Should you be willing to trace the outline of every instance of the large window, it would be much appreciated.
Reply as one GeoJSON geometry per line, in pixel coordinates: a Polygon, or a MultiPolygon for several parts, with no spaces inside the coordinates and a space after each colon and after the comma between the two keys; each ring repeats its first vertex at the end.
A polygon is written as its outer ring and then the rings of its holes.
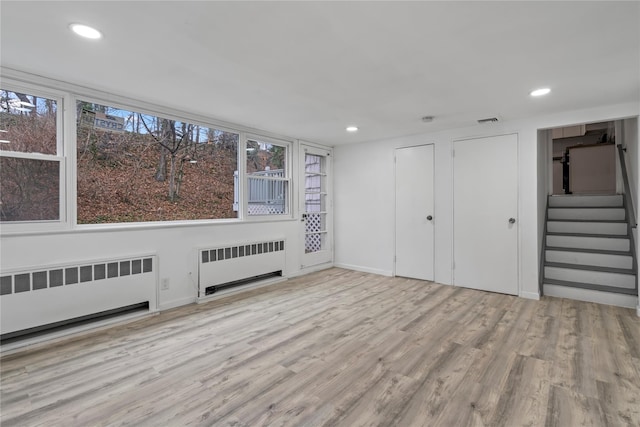
{"type": "Polygon", "coordinates": [[[246,143],[247,205],[247,215],[251,216],[270,215],[284,215],[289,214],[289,184],[290,178],[288,160],[289,152],[287,143],[277,143],[255,138],[249,138],[246,143]]]}
{"type": "Polygon", "coordinates": [[[291,142],[257,135],[209,124],[206,118],[198,118],[140,102],[130,109],[115,98],[101,103],[99,92],[88,91],[78,94],[69,86],[50,88],[7,77],[0,89],[0,222],[6,232],[42,231],[73,227],[77,225],[228,219],[292,219],[291,142]],[[154,109],[168,113],[153,114],[154,109]]]}
{"type": "Polygon", "coordinates": [[[77,109],[77,222],[81,224],[236,218],[238,213],[234,211],[234,173],[237,169],[239,134],[201,125],[83,101],[78,101],[77,109]]]}
{"type": "Polygon", "coordinates": [[[63,209],[61,202],[64,187],[61,183],[63,167],[62,147],[59,126],[58,100],[22,92],[0,89],[0,222],[52,221],[60,221],[63,209]]]}

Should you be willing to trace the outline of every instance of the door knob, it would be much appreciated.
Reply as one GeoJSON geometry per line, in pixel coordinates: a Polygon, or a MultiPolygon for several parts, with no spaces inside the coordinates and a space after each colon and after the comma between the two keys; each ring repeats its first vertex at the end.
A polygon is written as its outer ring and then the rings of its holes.
{"type": "Polygon", "coordinates": [[[515,218],[510,218],[509,221],[510,224],[515,224],[516,220],[515,218]]]}
{"type": "Polygon", "coordinates": [[[431,215],[429,215],[425,218],[429,221],[433,220],[433,216],[431,215]]]}

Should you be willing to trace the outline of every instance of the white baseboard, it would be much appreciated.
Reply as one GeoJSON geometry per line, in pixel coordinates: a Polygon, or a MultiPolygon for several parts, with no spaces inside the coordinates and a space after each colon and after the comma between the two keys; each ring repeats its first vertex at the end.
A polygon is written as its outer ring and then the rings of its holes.
{"type": "Polygon", "coordinates": [[[287,275],[288,278],[292,278],[305,275],[311,273],[328,269],[334,267],[333,261],[328,263],[326,263],[308,267],[303,268],[296,271],[292,273],[287,275]]]}
{"type": "Polygon", "coordinates": [[[289,278],[285,277],[278,277],[276,278],[272,278],[259,281],[234,288],[229,289],[220,291],[213,294],[202,297],[195,298],[197,304],[204,303],[229,296],[237,294],[279,283],[286,281],[289,278]]]}
{"type": "Polygon", "coordinates": [[[374,274],[386,276],[391,277],[393,276],[393,272],[389,270],[376,269],[372,268],[354,265],[338,263],[334,263],[335,268],[336,267],[357,271],[374,274]]]}
{"type": "Polygon", "coordinates": [[[519,293],[519,297],[529,299],[536,300],[540,300],[540,294],[537,292],[528,292],[522,291],[519,293]]]}
{"type": "Polygon", "coordinates": [[[159,310],[162,311],[172,309],[181,306],[191,304],[196,302],[196,297],[190,296],[192,297],[188,297],[170,301],[166,303],[164,303],[159,306],[159,310]]]}
{"type": "Polygon", "coordinates": [[[137,312],[123,315],[103,320],[100,320],[77,326],[70,327],[56,332],[47,333],[31,338],[27,338],[8,344],[3,344],[0,348],[0,352],[3,356],[28,349],[30,350],[43,346],[47,346],[71,337],[79,336],[91,333],[116,326],[137,321],[150,316],[157,315],[159,311],[151,311],[147,312],[137,312]]]}

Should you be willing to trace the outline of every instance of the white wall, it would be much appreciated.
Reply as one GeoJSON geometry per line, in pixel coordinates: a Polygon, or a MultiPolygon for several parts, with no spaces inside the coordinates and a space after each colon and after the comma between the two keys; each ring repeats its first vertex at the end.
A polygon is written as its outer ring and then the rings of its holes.
{"type": "Polygon", "coordinates": [[[431,143],[435,144],[436,161],[435,168],[435,281],[444,284],[452,284],[452,163],[451,152],[452,140],[513,133],[518,133],[519,201],[519,252],[520,296],[538,298],[539,251],[540,201],[539,185],[544,185],[546,193],[547,183],[538,181],[538,172],[546,172],[546,166],[540,168],[538,164],[540,152],[538,145],[538,130],[561,126],[636,116],[640,112],[637,104],[632,103],[599,108],[575,111],[509,122],[481,125],[466,128],[353,145],[337,146],[335,152],[335,264],[340,266],[392,275],[394,270],[394,180],[393,157],[395,148],[431,143]]]}
{"type": "Polygon", "coordinates": [[[394,191],[394,180],[393,148],[379,143],[372,143],[365,146],[358,144],[341,147],[340,155],[334,154],[334,214],[340,205],[341,216],[334,215],[334,237],[340,235],[340,239],[334,240],[334,259],[341,259],[340,266],[386,275],[392,275],[393,263],[389,256],[389,244],[393,249],[394,191]]]}
{"type": "MultiPolygon", "coordinates": [[[[627,146],[628,172],[630,176],[630,185],[632,194],[634,198],[634,205],[637,225],[638,221],[640,207],[637,205],[640,201],[640,181],[640,174],[638,170],[640,163],[640,143],[639,139],[640,131],[640,121],[638,117],[625,120],[624,123],[625,145],[627,146]]],[[[633,231],[636,248],[636,256],[640,255],[640,241],[637,226],[633,231]]],[[[639,292],[638,304],[636,310],[636,314],[640,317],[640,290],[639,292]]]]}
{"type": "Polygon", "coordinates": [[[629,182],[631,190],[631,197],[636,214],[636,223],[638,218],[638,178],[639,180],[638,168],[640,152],[638,145],[638,137],[640,124],[638,118],[631,118],[622,121],[623,133],[623,140],[616,139],[616,144],[623,144],[626,148],[625,159],[629,178],[629,182]]]}
{"type": "Polygon", "coordinates": [[[237,242],[266,241],[284,237],[287,245],[286,275],[293,275],[298,272],[300,264],[298,257],[300,253],[299,220],[289,220],[269,223],[192,225],[183,226],[117,227],[110,230],[92,231],[77,230],[68,232],[34,235],[24,235],[2,236],[1,262],[3,271],[93,260],[110,259],[131,255],[156,253],[158,257],[158,277],[169,279],[170,289],[159,291],[159,308],[163,309],[196,301],[198,283],[197,248],[237,242]]]}
{"type": "Polygon", "coordinates": [[[542,248],[544,236],[546,210],[547,206],[548,195],[551,189],[550,182],[553,178],[550,174],[549,165],[553,156],[551,130],[538,130],[537,155],[537,211],[538,253],[541,258],[542,255],[542,248]]]}
{"type": "MultiPolygon", "coordinates": [[[[617,137],[616,144],[622,143],[626,148],[625,159],[629,178],[629,182],[631,193],[628,197],[630,197],[635,211],[635,217],[636,225],[638,222],[640,208],[638,204],[640,200],[640,194],[637,192],[640,187],[638,166],[640,165],[640,144],[639,140],[640,128],[640,121],[637,117],[622,120],[622,133],[623,139],[621,142],[617,137]]],[[[637,227],[632,230],[636,247],[636,255],[640,254],[640,241],[637,227]]],[[[640,316],[640,297],[638,300],[637,315],[640,316]]]]}

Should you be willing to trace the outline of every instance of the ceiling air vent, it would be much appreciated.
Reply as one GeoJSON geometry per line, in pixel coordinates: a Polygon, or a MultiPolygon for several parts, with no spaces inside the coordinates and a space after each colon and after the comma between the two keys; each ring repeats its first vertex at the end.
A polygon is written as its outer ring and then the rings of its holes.
{"type": "Polygon", "coordinates": [[[476,121],[480,124],[494,122],[498,122],[498,118],[494,117],[492,117],[490,118],[480,119],[476,121]]]}

